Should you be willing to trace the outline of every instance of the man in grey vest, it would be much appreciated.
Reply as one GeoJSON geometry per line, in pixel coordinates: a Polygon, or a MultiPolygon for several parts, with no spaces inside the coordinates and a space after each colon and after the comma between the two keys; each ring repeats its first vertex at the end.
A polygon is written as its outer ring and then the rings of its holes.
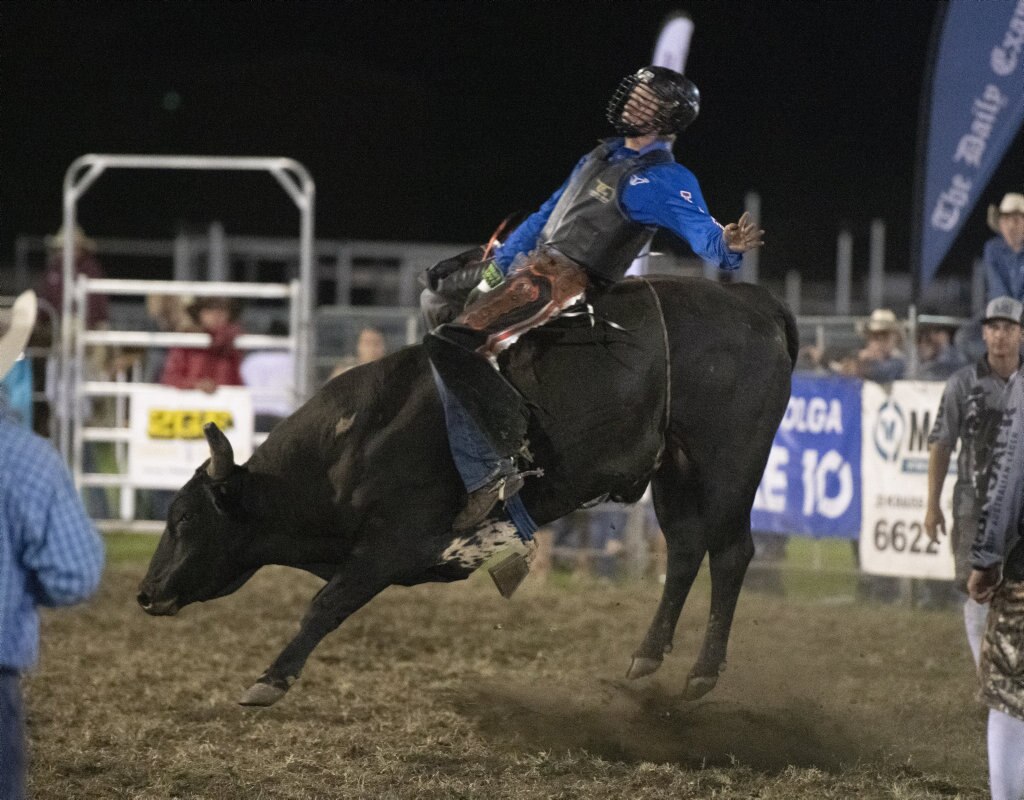
{"type": "MultiPolygon", "coordinates": [[[[976,364],[963,367],[950,377],[945,387],[937,418],[929,437],[928,497],[924,522],[925,530],[933,540],[946,531],[945,519],[939,503],[952,452],[960,441],[953,500],[953,523],[951,534],[955,563],[955,586],[966,595],[968,577],[971,571],[970,550],[974,541],[983,502],[992,450],[1005,406],[1005,392],[1008,380],[1020,367],[1020,350],[1022,339],[1021,315],[1024,307],[1012,297],[998,297],[987,305],[981,332],[987,348],[984,357],[976,364]]],[[[965,626],[974,661],[978,661],[987,612],[986,607],[967,596],[964,603],[965,626]]]]}
{"type": "MultiPolygon", "coordinates": [[[[620,281],[638,253],[650,242],[657,227],[667,228],[686,240],[700,257],[731,270],[740,266],[742,252],[761,246],[763,234],[745,213],[738,222],[722,226],[710,215],[694,174],[673,160],[671,142],[698,116],[700,100],[698,88],[683,75],[662,67],[648,66],[623,79],[609,103],[606,116],[620,138],[608,139],[582,158],[566,182],[509,236],[492,258],[484,260],[478,298],[454,322],[439,326],[425,340],[444,405],[453,457],[469,493],[468,505],[456,520],[456,529],[468,529],[481,522],[500,499],[521,532],[526,511],[514,496],[524,482],[516,461],[526,431],[526,416],[520,396],[493,369],[480,369],[527,331],[545,323],[584,298],[586,291],[620,281]],[[468,395],[486,398],[486,410],[469,400],[468,395]],[[471,391],[457,388],[471,383],[471,391]]],[[[434,274],[432,284],[446,276],[434,274]]]]}

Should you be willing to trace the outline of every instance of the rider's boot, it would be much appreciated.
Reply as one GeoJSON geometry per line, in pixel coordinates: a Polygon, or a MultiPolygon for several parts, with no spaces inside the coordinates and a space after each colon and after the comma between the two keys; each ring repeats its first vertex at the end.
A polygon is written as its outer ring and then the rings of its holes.
{"type": "Polygon", "coordinates": [[[511,457],[503,460],[495,474],[485,485],[470,493],[466,505],[453,522],[453,530],[460,531],[473,529],[485,520],[499,501],[504,501],[518,493],[524,484],[525,474],[517,470],[515,459],[511,457]]]}

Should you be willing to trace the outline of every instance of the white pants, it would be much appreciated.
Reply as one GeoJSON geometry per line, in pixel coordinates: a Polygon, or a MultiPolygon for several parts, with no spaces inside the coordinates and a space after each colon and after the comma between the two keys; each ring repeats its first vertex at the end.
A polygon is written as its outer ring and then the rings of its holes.
{"type": "Polygon", "coordinates": [[[993,800],[1024,800],[1024,721],[990,708],[988,722],[988,746],[991,793],[993,800]]]}

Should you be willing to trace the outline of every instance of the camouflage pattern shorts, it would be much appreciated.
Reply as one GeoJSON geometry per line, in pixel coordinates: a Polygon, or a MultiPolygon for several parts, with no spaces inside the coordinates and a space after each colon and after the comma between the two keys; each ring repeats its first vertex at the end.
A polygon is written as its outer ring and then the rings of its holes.
{"type": "Polygon", "coordinates": [[[1024,581],[1005,581],[998,589],[991,603],[985,634],[982,645],[979,673],[981,685],[978,697],[980,701],[989,707],[1024,721],[1024,581]]]}

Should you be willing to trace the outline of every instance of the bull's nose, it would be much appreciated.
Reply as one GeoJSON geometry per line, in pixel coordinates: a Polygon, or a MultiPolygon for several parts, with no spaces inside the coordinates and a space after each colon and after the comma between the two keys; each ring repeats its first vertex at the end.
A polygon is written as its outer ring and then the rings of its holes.
{"type": "Polygon", "coordinates": [[[177,597],[173,597],[161,600],[152,598],[147,592],[141,591],[137,596],[137,601],[143,610],[150,615],[159,616],[174,616],[178,610],[178,601],[177,597]]]}

